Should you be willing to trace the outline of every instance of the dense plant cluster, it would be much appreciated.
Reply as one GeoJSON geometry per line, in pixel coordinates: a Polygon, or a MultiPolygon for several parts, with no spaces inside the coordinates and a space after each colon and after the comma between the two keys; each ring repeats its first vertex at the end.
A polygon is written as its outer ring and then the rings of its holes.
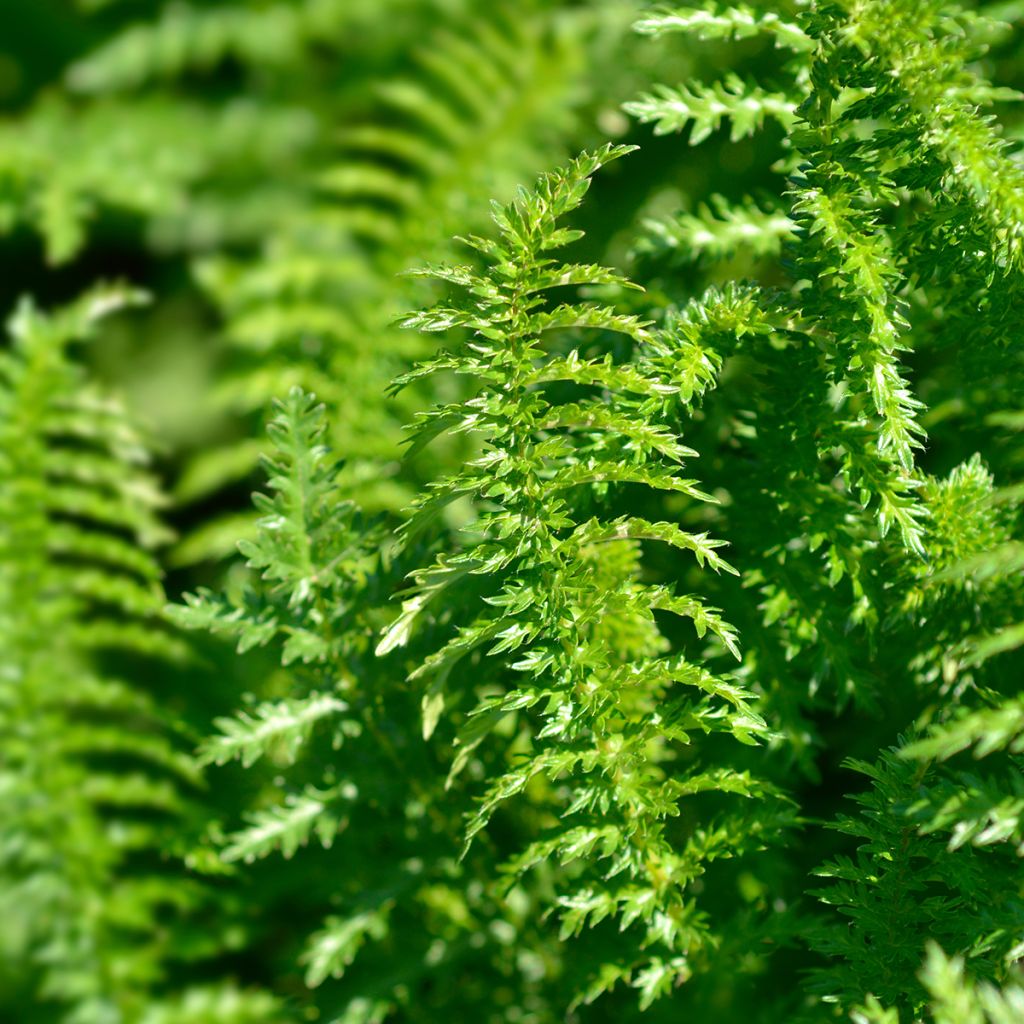
{"type": "Polygon", "coordinates": [[[1020,5],[858,0],[653,7],[631,0],[220,0],[210,4],[82,0],[12,15],[10,53],[0,53],[0,227],[7,326],[0,371],[0,1018],[37,1024],[374,1024],[460,1020],[511,1024],[696,1019],[753,1024],[1008,1024],[1024,1020],[1024,445],[1024,181],[1020,5]]]}

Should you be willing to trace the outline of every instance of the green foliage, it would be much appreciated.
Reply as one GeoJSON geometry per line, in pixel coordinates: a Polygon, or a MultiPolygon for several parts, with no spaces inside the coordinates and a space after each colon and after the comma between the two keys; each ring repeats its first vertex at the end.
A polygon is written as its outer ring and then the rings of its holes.
{"type": "Polygon", "coordinates": [[[118,35],[69,69],[69,83],[77,92],[96,93],[130,90],[153,80],[176,79],[189,70],[208,70],[229,59],[255,67],[289,67],[302,58],[313,43],[332,43],[340,28],[350,31],[366,20],[368,5],[357,0],[303,0],[297,4],[265,6],[244,3],[220,5],[210,9],[189,5],[167,5],[152,23],[139,23],[118,35]]]}
{"type": "Polygon", "coordinates": [[[1023,450],[1024,203],[1021,5],[858,0],[648,7],[633,0],[222,0],[158,3],[15,4],[0,55],[0,243],[11,326],[0,367],[0,1018],[42,1024],[416,1024],[448,1019],[500,1024],[711,1020],[725,1024],[1007,1024],[1024,1016],[1019,962],[1024,955],[1023,450]],[[112,273],[137,282],[67,298],[112,273]]]}
{"type": "Polygon", "coordinates": [[[764,210],[753,200],[748,198],[731,206],[723,196],[716,194],[711,197],[710,205],[701,205],[696,214],[681,213],[668,217],[652,218],[644,222],[644,234],[636,246],[636,256],[682,264],[722,260],[745,248],[758,258],[780,255],[783,244],[793,238],[795,224],[789,217],[777,210],[764,210]]]}
{"type": "Polygon", "coordinates": [[[922,980],[932,998],[932,1010],[937,1024],[969,1024],[974,1021],[998,1024],[1018,1018],[1024,1010],[1024,989],[1015,984],[999,991],[988,983],[976,987],[965,975],[962,961],[948,958],[933,944],[928,951],[928,957],[922,972],[922,980]]]}
{"type": "MultiPolygon", "coordinates": [[[[921,971],[921,981],[930,996],[930,1014],[927,1019],[935,1024],[1001,1024],[1019,1019],[1024,1010],[1024,988],[1014,983],[1000,990],[988,983],[977,986],[965,975],[963,961],[958,958],[948,958],[935,943],[929,945],[927,959],[921,971]]],[[[854,1024],[899,1024],[900,1018],[896,1011],[884,1008],[872,997],[863,1009],[853,1012],[854,1024]]]]}
{"type": "Polygon", "coordinates": [[[241,101],[212,109],[155,98],[129,104],[117,100],[97,105],[84,114],[70,105],[54,101],[40,106],[29,124],[0,125],[0,231],[10,231],[24,221],[44,238],[48,263],[62,265],[78,255],[87,241],[90,223],[104,209],[145,217],[155,247],[204,249],[217,242],[254,237],[294,202],[281,185],[264,184],[257,195],[237,196],[238,185],[253,162],[274,166],[279,174],[295,174],[299,166],[295,157],[309,149],[317,126],[308,112],[287,107],[271,110],[241,101]],[[202,147],[192,145],[197,136],[205,141],[202,147]],[[201,197],[190,194],[201,185],[201,197]]]}
{"type": "Polygon", "coordinates": [[[925,991],[915,991],[910,983],[921,956],[921,935],[980,961],[977,966],[983,973],[991,968],[984,962],[1010,963],[1021,954],[1022,907],[1014,890],[1020,861],[998,850],[960,850],[963,841],[947,844],[917,827],[912,813],[915,799],[929,799],[943,784],[930,776],[928,761],[917,765],[886,754],[876,765],[854,763],[849,766],[871,778],[871,790],[856,797],[860,815],[839,817],[835,827],[861,842],[855,858],[841,856],[817,870],[817,874],[835,881],[818,895],[824,903],[837,907],[848,922],[831,924],[812,943],[830,962],[818,979],[826,1000],[850,1006],[866,991],[915,1020],[926,1003],[925,991]]]}

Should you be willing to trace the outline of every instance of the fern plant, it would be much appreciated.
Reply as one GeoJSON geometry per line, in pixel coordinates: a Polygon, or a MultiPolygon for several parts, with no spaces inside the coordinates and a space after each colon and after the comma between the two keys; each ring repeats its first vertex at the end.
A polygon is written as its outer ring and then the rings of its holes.
{"type": "Polygon", "coordinates": [[[52,98],[36,107],[27,119],[0,125],[3,150],[0,179],[0,234],[26,225],[42,237],[48,264],[65,264],[81,254],[104,216],[129,214],[145,221],[150,245],[162,253],[179,249],[204,251],[218,244],[237,243],[259,236],[302,196],[285,181],[299,169],[298,158],[311,154],[318,125],[308,112],[281,103],[271,108],[244,101],[212,106],[160,97],[100,102],[83,111],[62,99],[52,98]],[[255,195],[237,196],[238,181],[254,162],[267,167],[270,178],[255,195]]]}

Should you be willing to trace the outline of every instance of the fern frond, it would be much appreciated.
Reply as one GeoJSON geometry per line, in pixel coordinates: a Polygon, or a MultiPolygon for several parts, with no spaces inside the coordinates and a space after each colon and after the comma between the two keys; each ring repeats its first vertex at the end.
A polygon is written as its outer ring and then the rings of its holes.
{"type": "Polygon", "coordinates": [[[362,946],[369,940],[380,940],[390,929],[389,919],[394,903],[386,900],[376,907],[358,913],[348,918],[334,917],[327,921],[323,930],[312,937],[304,959],[307,968],[306,983],[312,987],[318,986],[331,977],[340,978],[352,963],[362,946]]]}
{"type": "Polygon", "coordinates": [[[834,959],[833,965],[818,974],[821,990],[851,1004],[870,988],[883,1005],[897,1007],[912,1020],[925,1008],[927,1000],[923,987],[908,992],[907,979],[914,974],[927,939],[967,954],[974,944],[974,923],[986,921],[986,941],[999,951],[998,959],[1010,955],[1023,920],[1012,899],[992,899],[992,879],[1012,875],[1017,869],[1016,858],[1007,858],[998,847],[945,848],[933,834],[919,834],[915,818],[915,803],[927,800],[931,785],[927,762],[915,764],[889,753],[875,764],[851,763],[847,765],[870,776],[873,788],[855,798],[863,810],[856,817],[842,816],[834,826],[861,842],[856,859],[839,857],[816,872],[833,880],[830,888],[816,893],[823,902],[840,908],[853,925],[834,923],[814,936],[814,947],[834,959]]]}
{"type": "Polygon", "coordinates": [[[767,11],[744,4],[726,5],[710,2],[701,7],[668,8],[640,19],[635,24],[635,30],[642,34],[656,36],[677,32],[692,35],[701,40],[726,39],[741,39],[761,34],[770,35],[777,45],[797,51],[807,51],[815,48],[814,40],[806,34],[795,20],[787,20],[774,11],[767,11]]]}
{"type": "MultiPolygon", "coordinates": [[[[182,628],[208,630],[235,638],[240,651],[280,642],[284,663],[330,664],[348,648],[346,630],[358,612],[342,594],[366,584],[372,533],[353,504],[338,497],[338,465],[323,442],[327,431],[325,407],[296,387],[277,405],[279,414],[268,428],[273,451],[264,458],[271,494],[256,494],[254,501],[261,514],[253,537],[238,544],[258,582],[251,593],[227,600],[208,591],[186,596],[185,604],[170,609],[170,614],[182,628]]],[[[272,747],[291,759],[316,721],[346,711],[346,704],[329,693],[312,692],[300,699],[262,704],[252,713],[218,722],[224,734],[207,745],[204,758],[220,763],[238,756],[248,765],[272,747]]],[[[344,684],[334,679],[332,689],[344,684]]]]}
{"type": "Polygon", "coordinates": [[[642,123],[653,123],[656,136],[675,133],[690,127],[689,144],[697,145],[718,129],[724,120],[731,121],[730,140],[734,142],[753,134],[762,127],[766,118],[772,118],[787,129],[795,122],[797,104],[784,93],[767,91],[755,85],[746,83],[736,75],[731,75],[724,80],[710,85],[693,84],[679,87],[657,86],[654,91],[624,105],[624,109],[642,123]]]}
{"type": "Polygon", "coordinates": [[[594,275],[580,268],[552,270],[552,252],[580,235],[561,221],[581,204],[594,172],[630,151],[612,146],[584,155],[493,212],[497,237],[468,240],[492,265],[482,280],[442,270],[441,277],[468,290],[464,298],[406,318],[405,326],[434,331],[469,326],[472,340],[425,365],[425,372],[454,369],[476,379],[476,393],[460,406],[436,407],[415,425],[414,444],[465,422],[483,442],[483,455],[438,485],[413,513],[411,531],[419,530],[437,502],[467,496],[478,506],[462,547],[415,574],[416,591],[377,649],[382,654],[406,643],[427,620],[440,592],[457,608],[466,585],[484,587],[484,607],[411,673],[410,680],[434,679],[428,695],[444,694],[442,707],[467,700],[475,705],[462,732],[451,779],[506,716],[523,714],[531,752],[493,779],[465,833],[469,843],[510,799],[546,778],[571,780],[569,815],[602,806],[604,827],[562,825],[557,836],[518,860],[520,870],[547,858],[609,860],[611,874],[624,873],[629,882],[560,899],[565,936],[614,914],[625,928],[639,918],[648,930],[641,946],[657,943],[680,955],[669,959],[649,957],[635,980],[645,1003],[665,987],[650,977],[679,979],[687,967],[684,952],[707,942],[700,916],[693,913],[682,892],[701,871],[699,854],[675,851],[662,824],[688,791],[683,786],[671,797],[653,784],[673,742],[687,742],[690,728],[728,732],[747,743],[766,731],[745,690],[679,655],[658,658],[658,645],[619,663],[607,656],[595,630],[605,617],[652,621],[655,608],[693,619],[701,635],[710,627],[736,655],[734,631],[697,599],[677,598],[670,589],[638,587],[631,575],[594,576],[603,546],[654,541],[694,553],[698,565],[734,572],[718,553],[722,541],[638,516],[591,516],[580,511],[590,488],[639,484],[656,489],[681,491],[699,503],[712,499],[678,477],[678,461],[689,453],[664,430],[656,412],[674,390],[643,361],[581,360],[577,338],[547,341],[549,329],[623,334],[639,347],[671,348],[671,341],[611,309],[567,303],[538,315],[547,288],[594,275]],[[486,698],[474,682],[471,661],[501,695],[486,698]],[[559,402],[547,385],[570,381],[575,389],[559,402]],[[642,431],[619,422],[655,425],[642,431]]]}
{"type": "Polygon", "coordinates": [[[299,796],[292,796],[282,805],[253,812],[246,828],[230,836],[223,851],[223,857],[228,862],[242,860],[250,863],[278,849],[287,860],[300,848],[306,845],[314,834],[324,848],[329,848],[338,834],[346,825],[344,817],[332,805],[337,802],[338,793],[323,793],[311,790],[299,796]]]}
{"type": "Polygon", "coordinates": [[[758,258],[779,256],[784,245],[795,237],[796,223],[782,211],[765,210],[750,197],[737,204],[731,204],[720,195],[712,195],[709,204],[702,204],[695,214],[684,213],[658,219],[650,218],[643,221],[643,234],[635,245],[634,252],[639,257],[666,259],[670,266],[703,260],[713,261],[725,259],[742,250],[758,258]]]}
{"type": "Polygon", "coordinates": [[[910,16],[895,0],[879,0],[866,5],[849,8],[850,20],[845,33],[850,42],[864,53],[870,52],[891,75],[906,106],[920,122],[918,129],[922,141],[943,163],[950,178],[978,208],[1007,263],[1019,272],[1024,256],[1024,171],[1010,154],[1007,143],[989,118],[979,116],[968,88],[986,85],[968,68],[973,55],[971,45],[948,29],[944,6],[931,2],[910,16]]]}
{"type": "Polygon", "coordinates": [[[976,758],[982,758],[1001,749],[1017,754],[1024,752],[1024,701],[1009,699],[995,706],[962,713],[948,722],[933,728],[930,736],[916,742],[907,748],[906,753],[910,757],[945,760],[965,750],[971,749],[976,758]]]}
{"type": "MultiPolygon", "coordinates": [[[[286,764],[294,762],[313,728],[321,721],[345,712],[348,706],[333,695],[313,693],[298,699],[258,705],[251,714],[242,712],[235,718],[221,718],[215,723],[222,732],[207,740],[202,748],[201,759],[204,763],[224,764],[236,758],[247,768],[264,755],[286,764]]],[[[179,616],[179,621],[190,628],[203,628],[204,623],[192,617],[179,616]]]]}
{"type": "MultiPolygon", "coordinates": [[[[205,591],[170,609],[170,616],[183,628],[225,635],[237,641],[240,651],[267,647],[287,670],[291,693],[215,721],[219,732],[201,745],[200,762],[222,765],[235,759],[252,772],[261,758],[272,762],[271,770],[301,772],[315,765],[315,781],[297,785],[281,799],[281,779],[275,779],[240,828],[224,837],[219,854],[225,863],[252,863],[278,852],[288,860],[315,840],[327,851],[353,815],[361,816],[360,842],[377,843],[376,826],[367,823],[367,804],[375,808],[380,779],[395,766],[380,759],[392,750],[378,725],[376,699],[370,697],[377,674],[371,654],[378,570],[375,528],[363,522],[355,506],[340,497],[339,464],[326,445],[327,418],[324,406],[298,388],[278,403],[268,430],[271,450],[262,459],[268,480],[267,492],[253,496],[260,514],[253,537],[238,544],[250,572],[243,585],[222,596],[205,591]],[[331,759],[344,744],[351,744],[352,772],[340,783],[331,759]]],[[[350,932],[332,918],[319,938],[313,938],[307,975],[309,985],[318,985],[329,976],[339,977],[366,938],[384,934],[371,922],[350,932]]]]}
{"type": "Polygon", "coordinates": [[[921,972],[921,980],[928,991],[932,1001],[931,1008],[935,1024],[1003,1024],[1019,1017],[1024,1013],[1024,987],[1017,983],[1012,983],[1001,989],[987,983],[976,986],[965,974],[963,958],[947,957],[936,943],[928,946],[927,958],[921,972]]]}

